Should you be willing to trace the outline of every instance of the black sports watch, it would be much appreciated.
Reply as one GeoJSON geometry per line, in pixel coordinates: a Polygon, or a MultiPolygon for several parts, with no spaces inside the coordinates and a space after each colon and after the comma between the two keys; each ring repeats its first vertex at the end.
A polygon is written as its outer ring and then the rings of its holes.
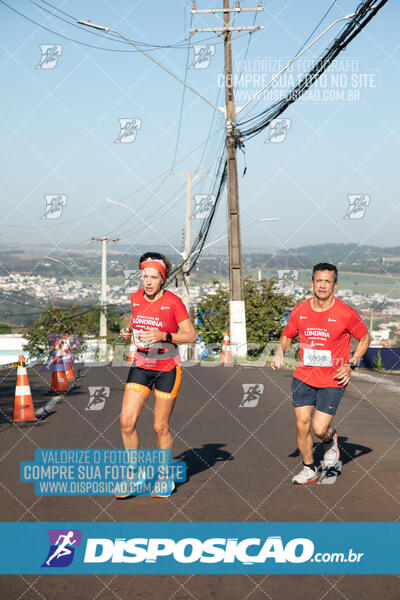
{"type": "Polygon", "coordinates": [[[355,363],[349,362],[347,363],[349,367],[350,365],[351,370],[354,371],[352,370],[356,369],[357,365],[355,363]]]}
{"type": "Polygon", "coordinates": [[[172,334],[168,332],[167,334],[166,332],[166,342],[172,343],[172,334]]]}

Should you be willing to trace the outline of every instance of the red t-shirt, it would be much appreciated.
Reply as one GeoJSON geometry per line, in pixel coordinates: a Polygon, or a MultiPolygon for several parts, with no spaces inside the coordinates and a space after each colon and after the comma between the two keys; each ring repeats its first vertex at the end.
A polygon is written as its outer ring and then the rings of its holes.
{"type": "Polygon", "coordinates": [[[140,340],[139,331],[154,328],[164,332],[178,333],[178,324],[189,317],[185,306],[178,296],[167,290],[159,299],[153,302],[147,300],[144,296],[144,290],[140,289],[130,295],[132,306],[131,326],[134,331],[134,340],[137,350],[134,363],[141,368],[162,371],[171,371],[180,361],[180,356],[176,345],[172,343],[160,342],[146,347],[140,340]]]}
{"type": "Polygon", "coordinates": [[[338,298],[335,298],[335,302],[328,310],[320,312],[314,311],[311,306],[310,299],[305,300],[294,307],[283,333],[287,337],[292,339],[300,334],[300,360],[292,376],[311,386],[319,388],[334,387],[342,387],[334,378],[338,369],[349,361],[350,353],[351,336],[359,340],[363,337],[368,330],[357,311],[338,298]]]}

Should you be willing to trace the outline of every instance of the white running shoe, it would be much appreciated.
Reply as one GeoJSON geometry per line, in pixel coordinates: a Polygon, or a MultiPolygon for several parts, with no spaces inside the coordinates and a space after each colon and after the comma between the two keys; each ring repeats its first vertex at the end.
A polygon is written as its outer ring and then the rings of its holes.
{"type": "Polygon", "coordinates": [[[316,467],[313,469],[309,467],[304,466],[301,472],[297,475],[292,478],[292,483],[297,484],[302,484],[300,485],[308,484],[314,482],[318,480],[318,475],[316,467]]]}
{"type": "Polygon", "coordinates": [[[329,446],[327,450],[324,455],[323,459],[326,467],[330,468],[336,465],[340,458],[340,453],[338,445],[338,438],[337,431],[333,429],[333,436],[329,446]]]}

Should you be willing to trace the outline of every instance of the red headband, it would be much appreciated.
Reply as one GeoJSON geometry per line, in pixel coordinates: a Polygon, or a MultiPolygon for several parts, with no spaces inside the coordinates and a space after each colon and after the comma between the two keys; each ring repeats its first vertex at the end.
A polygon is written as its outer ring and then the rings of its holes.
{"type": "Polygon", "coordinates": [[[140,270],[150,267],[157,269],[161,274],[163,278],[164,279],[165,279],[166,273],[166,267],[164,263],[161,259],[153,259],[149,258],[141,263],[140,268],[140,270]]]}

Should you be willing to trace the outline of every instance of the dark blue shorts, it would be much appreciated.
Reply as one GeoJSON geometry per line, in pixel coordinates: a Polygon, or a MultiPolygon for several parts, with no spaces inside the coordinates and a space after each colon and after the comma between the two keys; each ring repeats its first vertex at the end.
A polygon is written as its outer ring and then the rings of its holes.
{"type": "Polygon", "coordinates": [[[292,380],[292,403],[294,407],[307,406],[315,406],[318,411],[335,416],[337,408],[346,388],[318,388],[310,386],[298,379],[293,377],[292,380]]]}

